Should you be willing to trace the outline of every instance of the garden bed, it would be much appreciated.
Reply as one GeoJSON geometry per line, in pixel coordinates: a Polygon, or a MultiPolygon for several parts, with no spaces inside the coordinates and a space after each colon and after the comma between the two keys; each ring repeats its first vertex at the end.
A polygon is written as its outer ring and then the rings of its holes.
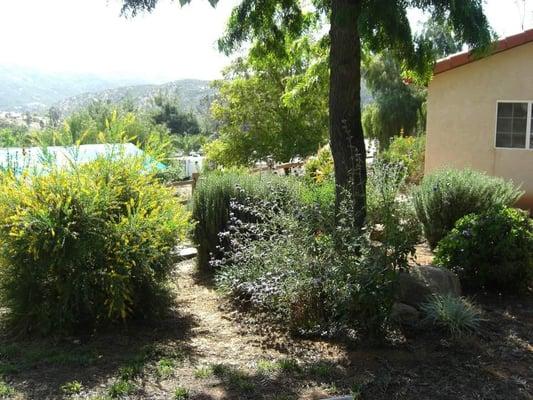
{"type": "MultiPolygon", "coordinates": [[[[111,398],[154,399],[322,399],[329,396],[353,393],[364,399],[530,399],[533,395],[533,346],[531,335],[533,328],[533,300],[531,296],[520,300],[490,296],[476,299],[483,309],[485,319],[481,335],[472,338],[455,341],[438,332],[410,329],[391,333],[388,342],[378,346],[365,343],[340,343],[324,340],[294,339],[277,329],[259,324],[253,317],[238,313],[228,305],[212,287],[195,278],[193,259],[179,264],[175,272],[176,292],[175,312],[156,326],[128,325],[120,333],[110,332],[58,340],[49,339],[31,340],[3,335],[0,339],[0,373],[6,383],[0,386],[0,399],[3,391],[14,399],[54,399],[63,398],[104,399],[111,398]]],[[[420,263],[432,255],[427,249],[418,248],[420,263]]]]}

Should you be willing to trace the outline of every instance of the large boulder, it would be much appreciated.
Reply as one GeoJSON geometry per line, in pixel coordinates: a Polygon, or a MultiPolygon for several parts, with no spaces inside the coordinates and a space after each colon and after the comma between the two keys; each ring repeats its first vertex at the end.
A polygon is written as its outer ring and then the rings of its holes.
{"type": "Polygon", "coordinates": [[[397,302],[409,305],[418,309],[420,305],[428,301],[431,296],[437,294],[445,295],[450,294],[457,297],[461,296],[461,287],[459,279],[456,274],[446,269],[427,265],[416,266],[411,267],[408,272],[403,272],[399,274],[397,302]]]}

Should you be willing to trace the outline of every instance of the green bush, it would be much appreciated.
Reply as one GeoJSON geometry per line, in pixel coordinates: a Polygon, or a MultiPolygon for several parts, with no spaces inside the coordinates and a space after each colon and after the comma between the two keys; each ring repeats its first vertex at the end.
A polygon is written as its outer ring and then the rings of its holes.
{"type": "Polygon", "coordinates": [[[483,173],[468,169],[461,170],[448,169],[438,171],[424,178],[420,186],[415,189],[413,195],[415,209],[418,217],[423,226],[425,237],[433,249],[437,244],[453,227],[456,221],[469,213],[479,213],[496,206],[508,206],[513,205],[523,192],[516,188],[512,182],[495,177],[491,177],[483,173]]]}
{"type": "Polygon", "coordinates": [[[153,314],[163,297],[168,276],[174,263],[174,247],[187,229],[187,214],[169,189],[159,184],[151,174],[147,173],[142,160],[126,159],[116,161],[100,160],[68,170],[54,170],[46,175],[27,175],[18,177],[8,174],[2,175],[0,181],[0,251],[0,293],[14,323],[25,329],[66,332],[153,314]]]}
{"type": "Polygon", "coordinates": [[[436,249],[436,263],[452,270],[458,274],[462,282],[467,286],[471,287],[513,292],[526,289],[533,276],[533,222],[520,210],[504,207],[487,211],[479,215],[470,214],[460,219],[456,224],[454,229],[443,239],[439,243],[436,249]]]}
{"type": "Polygon", "coordinates": [[[301,185],[299,197],[301,204],[301,209],[302,213],[307,220],[307,223],[313,232],[321,232],[333,234],[335,230],[335,182],[331,178],[318,183],[314,183],[306,181],[301,185]]]}
{"type": "Polygon", "coordinates": [[[415,246],[419,241],[421,231],[410,197],[400,195],[405,190],[407,175],[407,170],[402,164],[385,162],[381,160],[376,160],[369,169],[367,185],[367,227],[373,239],[381,242],[392,263],[396,268],[403,269],[407,268],[409,256],[415,254],[415,246]]]}
{"type": "Polygon", "coordinates": [[[211,270],[209,263],[212,257],[216,259],[221,255],[219,234],[225,231],[230,217],[230,203],[232,199],[241,200],[247,197],[262,199],[271,199],[280,197],[283,201],[287,199],[296,197],[299,185],[295,180],[270,174],[266,175],[252,175],[243,171],[214,171],[202,176],[194,193],[192,216],[196,224],[194,231],[194,240],[198,247],[198,266],[201,271],[207,272],[211,270]]]}
{"type": "Polygon", "coordinates": [[[248,203],[231,204],[233,208],[260,216],[255,222],[249,223],[233,217],[224,235],[232,240],[218,263],[216,275],[217,286],[233,300],[288,326],[292,332],[300,334],[319,334],[330,333],[346,328],[356,328],[375,335],[385,326],[392,305],[396,270],[383,250],[382,246],[373,247],[369,240],[351,227],[348,208],[343,205],[335,235],[315,231],[308,225],[309,220],[298,212],[299,204],[282,209],[273,206],[271,201],[248,203]]]}
{"type": "Polygon", "coordinates": [[[405,167],[407,174],[407,182],[409,183],[418,184],[424,176],[425,147],[426,139],[424,135],[419,135],[421,136],[396,137],[392,140],[389,147],[379,155],[379,158],[386,162],[396,164],[400,164],[405,167]]]}

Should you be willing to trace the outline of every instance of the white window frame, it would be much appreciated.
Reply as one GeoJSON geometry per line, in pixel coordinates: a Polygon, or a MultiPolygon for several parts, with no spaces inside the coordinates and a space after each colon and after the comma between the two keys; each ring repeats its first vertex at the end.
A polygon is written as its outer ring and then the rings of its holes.
{"type": "Polygon", "coordinates": [[[496,103],[495,117],[494,138],[494,148],[498,150],[515,150],[522,151],[526,150],[533,151],[532,144],[531,140],[532,131],[533,105],[533,100],[497,100],[496,103]],[[498,147],[496,143],[497,143],[497,139],[498,115],[498,107],[500,103],[527,103],[527,111],[526,134],[525,148],[507,147],[498,147]]]}

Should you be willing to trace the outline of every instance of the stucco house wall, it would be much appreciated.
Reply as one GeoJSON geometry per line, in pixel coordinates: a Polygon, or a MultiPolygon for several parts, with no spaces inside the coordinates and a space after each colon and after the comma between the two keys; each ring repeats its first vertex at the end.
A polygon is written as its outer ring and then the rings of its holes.
{"type": "Polygon", "coordinates": [[[533,101],[533,42],[529,42],[513,48],[437,73],[429,85],[427,112],[427,138],[425,174],[440,168],[447,167],[463,168],[467,167],[487,172],[489,174],[510,179],[521,185],[526,194],[520,201],[519,205],[533,210],[533,149],[510,149],[496,148],[495,143],[497,112],[497,101],[533,101]]]}

